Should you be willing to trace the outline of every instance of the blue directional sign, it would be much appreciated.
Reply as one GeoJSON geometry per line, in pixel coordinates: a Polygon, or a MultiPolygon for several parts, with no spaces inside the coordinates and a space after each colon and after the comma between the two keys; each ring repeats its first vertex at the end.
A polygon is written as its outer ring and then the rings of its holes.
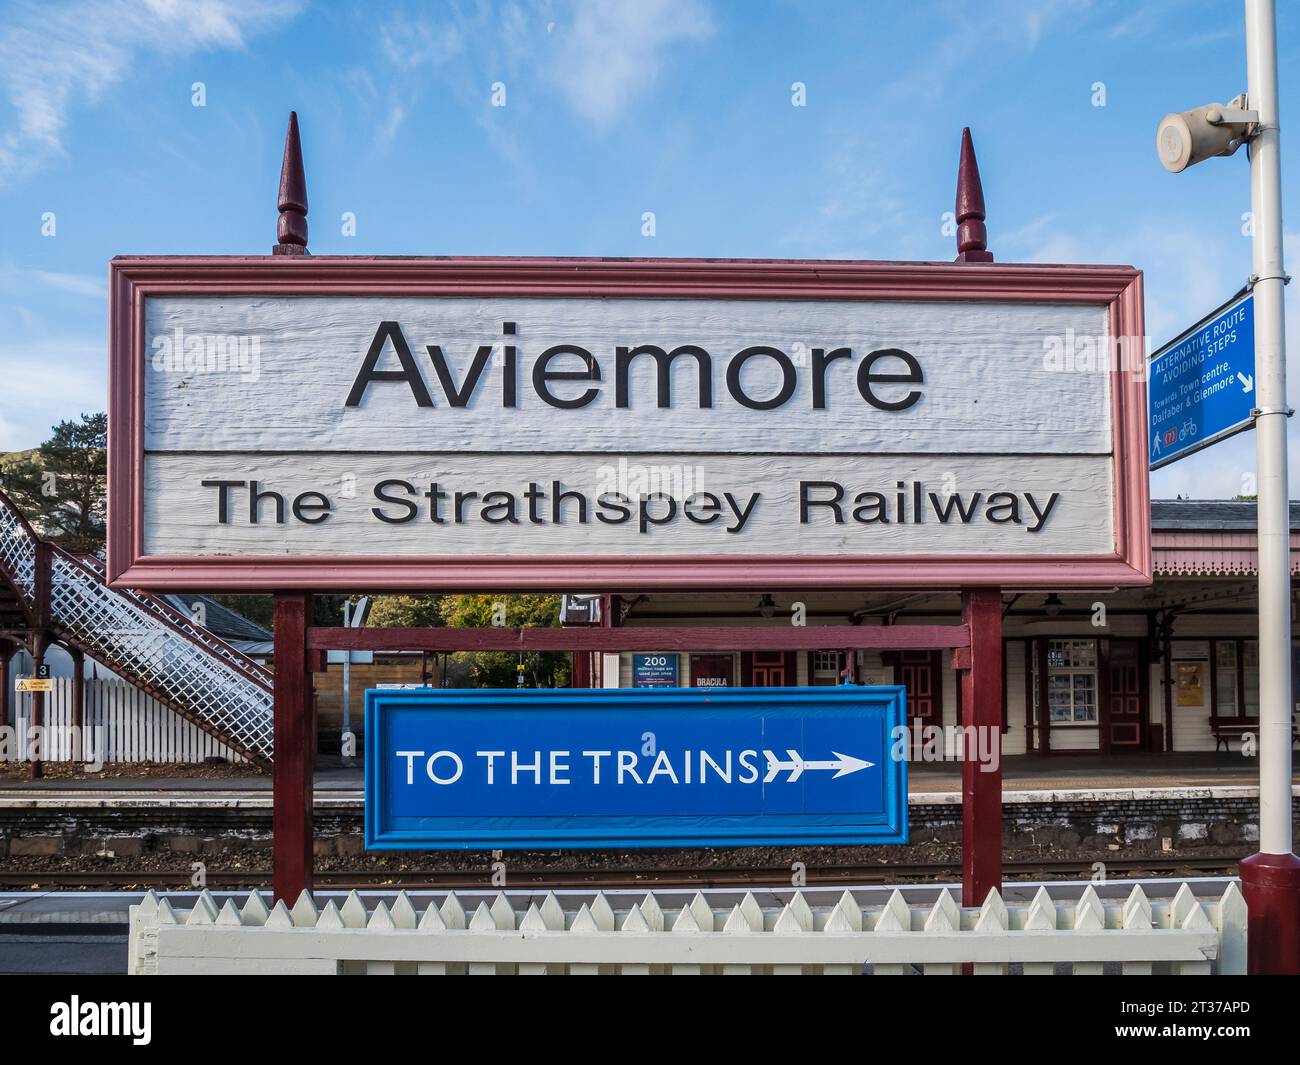
{"type": "Polygon", "coordinates": [[[895,737],[905,724],[903,687],[844,687],[742,689],[502,690],[371,690],[366,692],[365,835],[367,849],[505,849],[907,843],[906,761],[895,757],[895,737]]]}
{"type": "Polygon", "coordinates": [[[1243,292],[1155,353],[1150,360],[1148,398],[1150,467],[1152,471],[1251,427],[1251,412],[1255,405],[1254,374],[1254,327],[1253,298],[1249,292],[1243,292]]]}

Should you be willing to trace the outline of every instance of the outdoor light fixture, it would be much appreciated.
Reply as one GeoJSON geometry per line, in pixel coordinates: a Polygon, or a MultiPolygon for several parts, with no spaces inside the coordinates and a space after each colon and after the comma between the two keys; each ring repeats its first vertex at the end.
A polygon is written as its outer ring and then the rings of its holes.
{"type": "Polygon", "coordinates": [[[758,610],[762,617],[767,618],[771,618],[774,616],[776,605],[771,595],[765,592],[761,597],[758,604],[758,610]]]}
{"type": "Polygon", "coordinates": [[[1214,156],[1231,156],[1252,134],[1258,122],[1258,112],[1246,109],[1246,97],[1243,93],[1226,104],[1212,103],[1180,113],[1166,115],[1159,125],[1157,133],[1157,148],[1160,160],[1167,170],[1176,173],[1214,156]]]}
{"type": "Polygon", "coordinates": [[[1044,606],[1048,616],[1055,617],[1059,615],[1063,605],[1058,593],[1050,593],[1046,598],[1044,606]]]}

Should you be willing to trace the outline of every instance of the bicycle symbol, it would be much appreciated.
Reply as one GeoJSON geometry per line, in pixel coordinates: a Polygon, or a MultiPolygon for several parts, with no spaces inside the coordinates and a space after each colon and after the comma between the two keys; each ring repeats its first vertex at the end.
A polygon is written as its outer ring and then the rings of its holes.
{"type": "Polygon", "coordinates": [[[1198,428],[1197,424],[1189,417],[1178,430],[1178,438],[1180,441],[1192,438],[1197,434],[1198,428]]]}

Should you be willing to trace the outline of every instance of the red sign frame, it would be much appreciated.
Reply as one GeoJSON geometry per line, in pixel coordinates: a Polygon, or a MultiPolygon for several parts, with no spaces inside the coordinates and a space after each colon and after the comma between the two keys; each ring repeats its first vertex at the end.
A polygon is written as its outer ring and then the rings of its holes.
{"type": "Polygon", "coordinates": [[[1148,492],[1145,390],[1142,352],[1124,354],[1134,369],[1111,367],[1116,544],[1111,555],[1029,555],[1011,558],[982,555],[939,555],[874,558],[827,556],[652,556],[531,558],[350,556],[342,557],[172,557],[143,554],[143,430],[145,365],[144,311],[146,298],[158,296],[498,296],[1048,302],[1105,305],[1112,338],[1143,337],[1142,273],[1133,267],[831,261],[538,258],[259,257],[118,257],[110,265],[109,451],[107,575],[110,586],[162,591],[405,590],[656,590],[753,587],[767,590],[824,587],[1094,587],[1150,584],[1152,574],[1148,492]]]}

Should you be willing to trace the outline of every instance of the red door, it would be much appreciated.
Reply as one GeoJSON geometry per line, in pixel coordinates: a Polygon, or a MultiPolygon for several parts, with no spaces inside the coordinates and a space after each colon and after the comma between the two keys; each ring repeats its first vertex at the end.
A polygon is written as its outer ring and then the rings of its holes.
{"type": "Polygon", "coordinates": [[[763,652],[742,653],[742,674],[747,685],[753,687],[772,687],[793,686],[796,682],[795,656],[793,652],[767,651],[763,652]]]}
{"type": "Polygon", "coordinates": [[[690,682],[692,687],[733,687],[733,657],[729,654],[692,654],[690,661],[690,682]]]}
{"type": "Polygon", "coordinates": [[[1140,641],[1112,639],[1104,642],[1106,691],[1103,705],[1107,720],[1101,723],[1110,748],[1114,750],[1140,751],[1145,749],[1143,721],[1143,711],[1146,703],[1145,660],[1140,641]]]}
{"type": "Polygon", "coordinates": [[[901,651],[886,657],[895,670],[895,683],[902,684],[906,691],[906,705],[912,746],[919,747],[924,741],[924,729],[931,725],[941,727],[943,723],[942,676],[942,659],[940,651],[901,651]]]}

